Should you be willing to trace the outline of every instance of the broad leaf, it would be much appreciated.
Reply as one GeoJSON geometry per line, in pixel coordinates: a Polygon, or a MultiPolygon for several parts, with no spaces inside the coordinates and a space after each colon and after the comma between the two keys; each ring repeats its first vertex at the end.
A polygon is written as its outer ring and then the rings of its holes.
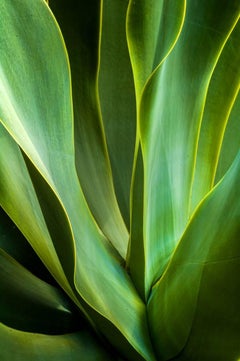
{"type": "Polygon", "coordinates": [[[129,2],[127,18],[127,38],[134,76],[137,101],[139,103],[142,92],[147,80],[154,70],[164,59],[172,49],[177,39],[182,26],[186,7],[186,1],[182,0],[178,1],[174,0],[141,0],[137,3],[133,0],[129,2]]]}
{"type": "MultiPolygon", "coordinates": [[[[24,0],[20,3],[15,0],[10,3],[6,1],[2,2],[0,10],[2,31],[0,32],[1,60],[0,87],[2,95],[0,99],[0,118],[3,124],[24,153],[45,220],[51,236],[63,269],[72,288],[71,298],[78,297],[79,304],[83,300],[94,310],[109,321],[125,336],[130,345],[123,352],[128,353],[133,346],[136,359],[141,358],[138,353],[147,360],[155,360],[148,333],[145,305],[139,297],[127,273],[120,264],[118,254],[98,227],[90,212],[79,183],[75,167],[75,160],[73,130],[73,117],[70,86],[69,68],[64,45],[58,28],[47,5],[43,1],[24,0]],[[65,229],[58,240],[56,235],[61,226],[65,229]],[[29,44],[27,49],[23,44],[29,44]],[[54,218],[56,224],[51,224],[54,218]],[[9,62],[11,57],[11,67],[9,62]]],[[[28,239],[33,245],[37,240],[29,235],[28,239]]],[[[118,338],[118,347],[121,348],[121,337],[118,338]]],[[[107,325],[103,331],[107,333],[107,325]]],[[[2,184],[7,185],[7,180],[2,184]]]]}
{"type": "Polygon", "coordinates": [[[26,331],[50,334],[60,334],[72,332],[81,328],[81,318],[77,316],[73,307],[62,291],[39,279],[17,262],[4,251],[0,247],[0,291],[1,295],[0,304],[0,321],[11,327],[26,331]]]}
{"type": "MultiPolygon", "coordinates": [[[[239,65],[240,59],[240,53],[238,47],[240,32],[240,22],[238,21],[227,41],[224,47],[214,70],[209,86],[204,108],[199,137],[194,180],[192,191],[192,210],[207,193],[213,186],[215,179],[218,162],[225,130],[239,91],[240,81],[240,69],[239,65]]],[[[237,141],[237,135],[235,130],[231,135],[229,147],[233,152],[232,162],[236,154],[236,145],[239,149],[239,144],[237,141]]],[[[230,166],[231,162],[227,165],[230,166]]],[[[223,155],[225,150],[224,148],[223,155]]]]}
{"type": "MultiPolygon", "coordinates": [[[[60,262],[50,236],[33,186],[21,152],[18,146],[9,135],[2,125],[0,125],[0,202],[1,206],[14,222],[25,237],[30,243],[32,247],[54,277],[65,291],[71,294],[71,290],[65,276],[60,262]]],[[[4,231],[3,225],[5,222],[5,217],[2,217],[0,222],[4,222],[1,226],[1,230],[4,231]]],[[[17,246],[12,245],[12,240],[7,247],[14,247],[16,252],[17,246]]],[[[7,234],[10,232],[6,230],[7,234]]]]}
{"type": "Polygon", "coordinates": [[[120,360],[105,349],[101,345],[95,338],[93,334],[88,331],[84,331],[62,335],[45,335],[41,334],[24,332],[10,328],[0,323],[0,355],[2,361],[9,361],[10,359],[13,361],[31,361],[35,360],[44,361],[79,361],[79,359],[86,361],[105,361],[120,360]]]}
{"type": "Polygon", "coordinates": [[[240,184],[239,180],[240,168],[240,152],[231,168],[224,178],[202,202],[190,222],[174,254],[170,263],[162,277],[153,288],[151,297],[148,305],[150,330],[158,356],[161,360],[169,360],[183,351],[177,359],[184,360],[190,360],[196,356],[200,360],[236,360],[240,353],[239,339],[240,331],[240,313],[239,308],[240,286],[239,278],[240,262],[240,246],[239,242],[240,228],[240,184]]]}
{"type": "Polygon", "coordinates": [[[114,190],[109,158],[107,151],[106,142],[101,116],[98,93],[99,51],[100,31],[102,18],[101,17],[101,1],[96,0],[86,1],[82,1],[77,4],[74,0],[66,1],[63,0],[59,1],[52,0],[50,6],[54,12],[61,27],[68,51],[71,66],[73,99],[74,123],[75,146],[76,158],[76,166],[79,179],[89,206],[99,226],[109,240],[117,249],[123,258],[125,258],[127,250],[128,233],[119,210],[114,190]]]}
{"type": "MultiPolygon", "coordinates": [[[[137,102],[137,134],[135,154],[135,162],[139,162],[134,167],[137,171],[132,188],[131,210],[136,214],[131,214],[131,229],[129,251],[127,262],[130,272],[139,291],[146,298],[150,289],[149,280],[144,279],[149,277],[148,273],[149,267],[148,263],[149,259],[148,252],[145,242],[145,210],[138,203],[144,204],[145,200],[141,198],[150,191],[142,183],[147,181],[147,178],[139,172],[139,168],[143,167],[146,174],[146,166],[143,152],[143,166],[139,163],[142,156],[142,149],[139,149],[139,135],[141,139],[141,124],[143,121],[153,123],[151,119],[152,104],[147,105],[146,113],[142,117],[141,103],[142,101],[141,96],[144,91],[147,81],[172,50],[180,33],[184,18],[186,4],[185,1],[147,1],[143,0],[138,3],[132,0],[129,4],[127,19],[127,36],[134,77],[137,102]],[[142,234],[136,233],[135,229],[143,229],[142,234]],[[138,255],[134,250],[139,249],[138,255]],[[145,189],[139,193],[137,191],[145,189]]],[[[158,94],[155,94],[152,100],[158,102],[158,94]]],[[[159,139],[159,135],[155,132],[156,139],[159,139]]],[[[159,170],[159,166],[155,160],[155,165],[159,170]]],[[[145,129],[142,135],[144,138],[145,129]]],[[[156,251],[153,252],[158,257],[156,251]]]]}
{"type": "Polygon", "coordinates": [[[238,2],[214,1],[202,2],[188,1],[183,28],[175,46],[149,80],[145,87],[140,106],[140,127],[145,177],[144,196],[144,242],[146,265],[145,284],[146,293],[150,289],[152,282],[156,281],[164,271],[190,216],[191,193],[199,131],[209,85],[213,72],[224,47],[238,19],[240,7],[238,2]]]}

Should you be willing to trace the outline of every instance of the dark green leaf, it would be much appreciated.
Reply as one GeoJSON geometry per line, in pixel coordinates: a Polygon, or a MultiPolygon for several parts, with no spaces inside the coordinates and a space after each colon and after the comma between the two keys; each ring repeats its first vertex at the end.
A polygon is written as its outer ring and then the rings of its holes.
{"type": "Polygon", "coordinates": [[[120,360],[110,353],[98,342],[92,334],[87,331],[83,331],[76,333],[61,335],[45,335],[34,333],[27,333],[10,328],[0,323],[0,355],[2,361],[31,361],[35,360],[42,361],[80,361],[107,361],[120,360]]]}
{"type": "Polygon", "coordinates": [[[200,361],[221,360],[236,360],[240,353],[239,337],[240,333],[240,311],[239,307],[240,287],[239,277],[240,265],[240,245],[239,241],[240,231],[240,184],[239,180],[240,168],[240,152],[232,167],[223,179],[202,202],[191,220],[177,248],[167,269],[162,277],[153,288],[151,298],[148,306],[151,334],[160,359],[168,360],[177,355],[183,350],[180,360],[190,360],[195,359],[200,361]]]}
{"type": "Polygon", "coordinates": [[[213,0],[205,2],[188,1],[183,27],[175,46],[162,63],[153,74],[145,87],[141,102],[140,113],[140,133],[143,152],[143,158],[145,179],[144,196],[144,247],[146,256],[145,273],[146,293],[153,283],[163,273],[174,250],[188,222],[190,216],[191,194],[199,132],[207,94],[212,75],[221,54],[223,48],[238,20],[240,7],[239,2],[230,2],[213,0]]]}
{"type": "Polygon", "coordinates": [[[72,75],[74,122],[75,147],[76,157],[76,167],[83,191],[90,208],[98,224],[109,240],[117,249],[123,258],[126,257],[128,237],[128,233],[119,210],[114,190],[112,177],[101,116],[98,94],[99,48],[101,20],[101,1],[97,0],[93,0],[85,2],[81,1],[76,6],[76,1],[72,0],[67,2],[63,0],[59,1],[53,0],[50,5],[54,12],[61,27],[69,54],[72,75]]]}
{"type": "MultiPolygon", "coordinates": [[[[14,0],[10,3],[4,0],[1,4],[1,26],[4,32],[0,32],[1,56],[1,68],[0,87],[3,91],[3,96],[0,100],[0,119],[9,134],[4,133],[3,138],[7,146],[14,148],[13,162],[20,171],[20,176],[11,177],[11,192],[8,188],[9,178],[5,176],[2,182],[2,197],[9,197],[5,204],[9,209],[8,213],[13,218],[18,216],[17,226],[24,228],[26,222],[20,221],[19,210],[26,217],[28,231],[30,220],[35,224],[35,212],[28,212],[24,207],[19,205],[13,195],[23,196],[28,208],[37,207],[37,213],[43,223],[43,231],[55,219],[55,226],[60,229],[58,222],[64,225],[65,230],[61,235],[60,243],[67,251],[55,252],[57,239],[50,239],[50,256],[55,257],[57,261],[47,259],[44,254],[49,235],[42,242],[45,248],[42,254],[46,264],[54,268],[59,258],[62,271],[58,277],[67,277],[68,282],[63,283],[67,292],[77,304],[83,299],[91,308],[112,323],[128,342],[128,348],[123,351],[126,355],[131,347],[134,351],[136,359],[140,358],[139,354],[147,360],[155,360],[148,332],[145,306],[138,295],[127,273],[121,265],[116,251],[95,222],[87,205],[76,173],[73,131],[73,116],[71,99],[69,70],[66,52],[59,30],[45,2],[32,0],[14,0]],[[37,199],[21,154],[15,142],[20,146],[28,161],[28,165],[37,195],[37,199]],[[25,192],[14,192],[14,182],[18,183],[25,192]],[[30,195],[34,203],[34,207],[26,196],[30,186],[30,195]],[[11,57],[11,67],[8,65],[11,57]]],[[[10,166],[7,159],[2,156],[2,163],[10,174],[17,169],[10,166]]],[[[29,233],[27,239],[36,248],[40,239],[29,233]]],[[[50,236],[59,232],[49,229],[50,236]]],[[[118,347],[123,345],[119,336],[118,347]]],[[[40,252],[43,246],[40,241],[40,252]]]]}
{"type": "Polygon", "coordinates": [[[60,334],[72,332],[81,328],[81,319],[74,311],[74,307],[67,299],[63,292],[56,288],[41,280],[35,276],[17,262],[4,251],[0,248],[0,318],[1,322],[11,327],[24,331],[51,334],[60,334]]]}

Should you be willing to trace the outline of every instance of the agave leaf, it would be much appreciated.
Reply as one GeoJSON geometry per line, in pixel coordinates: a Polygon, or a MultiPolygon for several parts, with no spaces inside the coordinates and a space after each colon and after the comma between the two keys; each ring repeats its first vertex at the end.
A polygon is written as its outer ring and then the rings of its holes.
{"type": "MultiPolygon", "coordinates": [[[[134,178],[131,203],[131,209],[136,213],[131,215],[131,229],[129,251],[127,262],[130,272],[139,291],[142,296],[147,297],[149,283],[146,287],[145,277],[149,277],[145,268],[148,257],[145,252],[144,233],[139,235],[139,229],[144,229],[143,220],[145,217],[144,211],[139,204],[146,202],[140,199],[146,191],[140,193],[138,192],[146,186],[142,185],[144,176],[139,171],[143,166],[139,164],[141,156],[142,150],[138,148],[138,143],[140,132],[140,105],[141,95],[147,80],[172,49],[179,35],[183,22],[185,11],[185,1],[143,1],[137,3],[132,0],[129,4],[127,19],[127,36],[135,83],[135,88],[137,100],[137,137],[135,153],[135,162],[139,162],[135,166],[137,174],[134,178]],[[142,242],[142,246],[138,245],[142,242]],[[138,253],[134,250],[138,249],[138,253]]],[[[151,105],[149,105],[147,112],[151,113],[151,105]]]]}
{"type": "MultiPolygon", "coordinates": [[[[91,323],[94,328],[94,325],[92,319],[97,319],[98,331],[105,333],[107,332],[106,338],[108,338],[110,342],[114,343],[114,339],[117,338],[116,346],[119,345],[119,340],[120,338],[121,348],[125,348],[128,349],[128,353],[136,360],[136,356],[133,349],[132,352],[130,345],[125,342],[120,333],[116,331],[114,327],[103,318],[95,312],[81,299],[76,299],[72,289],[68,293],[69,295],[83,312],[88,319],[91,323]]],[[[9,220],[6,225],[6,216],[1,218],[1,226],[0,228],[3,234],[4,238],[0,238],[0,245],[4,247],[5,249],[10,250],[13,255],[17,257],[18,260],[28,265],[32,269],[33,267],[32,262],[34,262],[36,267],[39,263],[36,263],[36,256],[30,261],[30,265],[28,258],[26,261],[26,254],[23,254],[27,247],[25,243],[19,239],[19,234],[15,226],[14,231],[9,231],[9,220]],[[13,237],[14,236],[18,238],[13,242],[9,237],[13,237]]],[[[66,229],[61,226],[67,223],[60,211],[58,214],[58,220],[61,227],[50,226],[52,240],[56,242],[59,233],[61,237],[67,235],[66,229]]],[[[44,200],[46,203],[45,208],[45,212],[47,208],[50,215],[55,215],[55,211],[52,207],[52,205],[49,201],[49,195],[51,200],[54,196],[48,193],[45,199],[44,198],[45,190],[41,189],[44,193],[41,193],[41,203],[44,207],[44,200]],[[46,207],[46,205],[50,207],[46,207]]],[[[15,175],[8,178],[13,178],[18,182],[18,187],[21,183],[19,178],[16,178],[16,173],[15,175]]],[[[10,149],[4,149],[10,154],[14,154],[14,148],[10,149]]],[[[36,175],[31,174],[35,180],[35,184],[38,179],[38,186],[40,181],[38,176],[36,180],[36,175]]],[[[60,273],[60,280],[64,277],[64,272],[60,273]]],[[[35,246],[34,239],[30,239],[31,243],[35,246]]],[[[17,169],[16,165],[10,169],[17,169]]],[[[74,285],[72,285],[75,292],[77,292],[74,285]]],[[[64,289],[65,284],[60,283],[64,289]]],[[[56,243],[56,249],[60,246],[56,243]]],[[[26,250],[29,256],[29,249],[26,250]]],[[[56,277],[59,283],[59,276],[56,277]]],[[[24,224],[23,220],[23,216],[21,224],[24,224]]],[[[39,185],[37,190],[40,191],[39,185]]],[[[37,274],[41,271],[38,269],[37,274]]],[[[21,174],[20,170],[17,174],[21,174]]],[[[5,168],[0,168],[4,171],[5,168]]],[[[6,195],[7,192],[2,192],[6,195]]],[[[46,219],[46,213],[44,214],[46,219]]],[[[49,224],[50,222],[49,218],[48,220],[49,224]]],[[[31,253],[29,257],[32,257],[31,253]]],[[[11,321],[14,322],[14,319],[11,321]]],[[[42,276],[42,272],[40,275],[42,276]]]]}
{"type": "MultiPolygon", "coordinates": [[[[22,233],[22,239],[25,236],[37,254],[57,281],[72,299],[75,303],[79,305],[78,301],[61,265],[65,266],[68,257],[68,251],[64,253],[64,259],[59,260],[57,253],[62,243],[58,242],[54,244],[48,230],[42,211],[23,157],[21,152],[18,146],[9,135],[1,125],[0,130],[0,176],[0,204],[11,217],[22,233]],[[8,154],[8,158],[6,160],[6,154],[8,154]]],[[[13,255],[18,257],[21,262],[24,260],[23,252],[27,248],[21,244],[21,249],[19,250],[20,245],[15,243],[19,241],[19,231],[14,234],[18,233],[18,237],[13,243],[13,239],[9,240],[10,233],[6,226],[6,217],[1,217],[1,231],[5,233],[5,237],[7,237],[8,241],[1,240],[1,245],[8,251],[14,249],[13,255]]],[[[58,241],[62,239],[63,231],[59,236],[58,241]]],[[[58,233],[62,228],[54,227],[58,233]]],[[[73,267],[73,263],[69,264],[73,267]]],[[[53,215],[57,214],[54,211],[53,215]]]]}
{"type": "MultiPolygon", "coordinates": [[[[199,138],[194,181],[192,189],[192,210],[212,187],[214,183],[221,146],[225,129],[237,96],[239,91],[240,77],[240,70],[239,66],[240,60],[240,54],[238,45],[240,34],[240,22],[238,21],[224,47],[220,57],[217,63],[212,76],[207,95],[202,121],[199,138]]],[[[229,148],[235,151],[231,160],[232,162],[236,154],[236,148],[235,143],[239,149],[239,143],[237,142],[236,131],[231,135],[229,148]]]]}
{"type": "Polygon", "coordinates": [[[118,202],[123,214],[125,221],[129,229],[130,215],[129,208],[130,188],[132,173],[136,131],[136,113],[135,94],[131,64],[127,45],[126,32],[126,14],[129,1],[114,1],[108,0],[103,2],[102,19],[101,46],[100,51],[99,86],[99,93],[104,126],[109,152],[118,202]]]}
{"type": "Polygon", "coordinates": [[[52,285],[56,285],[56,281],[47,269],[22,233],[20,231],[13,222],[4,211],[0,206],[0,220],[1,218],[0,227],[0,248],[6,252],[18,262],[36,276],[52,285]]]}
{"type": "Polygon", "coordinates": [[[95,0],[85,2],[81,1],[77,6],[75,0],[67,1],[55,1],[53,0],[50,5],[60,25],[68,49],[71,68],[72,78],[75,141],[76,163],[77,171],[85,197],[94,216],[101,229],[109,240],[113,243],[123,258],[126,257],[128,237],[128,233],[119,210],[115,194],[110,164],[107,151],[106,142],[101,116],[98,93],[99,49],[99,45],[101,22],[101,1],[95,0]]]}
{"type": "Polygon", "coordinates": [[[232,108],[226,128],[223,140],[219,158],[217,170],[215,178],[215,184],[219,181],[229,168],[231,165],[237,153],[240,148],[240,130],[239,125],[240,103],[240,94],[239,91],[232,108]]]}
{"type": "Polygon", "coordinates": [[[107,350],[103,348],[93,334],[88,331],[79,331],[81,332],[62,335],[47,335],[25,332],[10,328],[0,323],[0,355],[2,361],[9,361],[9,359],[16,361],[30,361],[34,360],[45,361],[77,361],[80,359],[86,361],[108,361],[113,360],[113,355],[109,354],[107,350]]]}
{"type": "MultiPolygon", "coordinates": [[[[70,284],[75,287],[82,299],[109,321],[125,336],[134,349],[147,360],[154,360],[148,333],[145,306],[139,297],[127,273],[120,264],[118,254],[99,229],[89,210],[79,184],[75,168],[73,133],[73,123],[69,71],[65,48],[55,20],[44,2],[24,0],[20,3],[16,0],[10,2],[4,1],[0,5],[1,23],[0,43],[5,52],[1,52],[1,78],[0,118],[9,133],[23,150],[46,221],[48,226],[54,217],[56,229],[61,222],[66,228],[60,241],[67,251],[65,255],[61,252],[61,264],[70,284]],[[11,57],[11,66],[8,65],[11,57]],[[45,202],[49,195],[49,201],[45,202]],[[49,205],[51,211],[47,210],[49,205]]],[[[29,241],[34,243],[36,239],[29,236],[29,241]]],[[[8,180],[4,180],[6,190],[8,180]]],[[[117,346],[121,347],[121,337],[117,346]]],[[[57,247],[56,239],[52,239],[57,247]]],[[[11,212],[14,214],[13,206],[11,212]]]]}
{"type": "Polygon", "coordinates": [[[186,5],[186,1],[184,0],[179,1],[171,0],[142,0],[138,2],[131,0],[129,3],[127,18],[127,38],[134,76],[137,101],[139,101],[143,88],[145,85],[148,78],[156,67],[159,65],[171,50],[177,40],[183,21],[186,5]]]}
{"type": "MultiPolygon", "coordinates": [[[[106,271],[105,266],[111,262],[108,258],[102,259],[95,260],[91,249],[91,260],[85,263],[85,274],[80,272],[78,261],[82,263],[82,258],[76,258],[77,266],[74,279],[71,279],[71,260],[68,259],[66,247],[65,245],[71,242],[72,233],[65,213],[53,192],[50,189],[43,178],[27,158],[25,158],[34,186],[35,186],[38,197],[47,225],[60,260],[63,261],[64,270],[68,278],[75,296],[77,296],[77,301],[73,298],[78,306],[98,333],[103,334],[105,338],[121,352],[131,359],[136,360],[143,360],[119,331],[121,331],[123,327],[136,312],[140,312],[140,319],[135,321],[140,322],[139,327],[143,327],[143,332],[146,327],[146,322],[145,309],[141,304],[140,300],[133,298],[135,291],[127,278],[125,271],[115,262],[115,268],[116,276],[120,278],[115,280],[121,283],[121,290],[118,284],[118,291],[122,298],[121,300],[118,294],[111,296],[111,290],[107,293],[107,286],[113,287],[112,284],[108,285],[108,282],[104,282],[104,289],[102,286],[102,280],[108,280],[97,268],[97,273],[91,283],[90,288],[86,286],[85,278],[89,279],[90,272],[88,267],[95,269],[97,263],[102,272],[106,271]],[[127,310],[131,312],[123,311],[120,322],[117,313],[119,312],[118,307],[123,307],[126,303],[129,305],[128,297],[131,297],[129,302],[133,304],[132,307],[136,306],[136,310],[127,310]],[[106,317],[115,324],[116,328],[107,320],[102,315],[106,317]],[[129,287],[132,288],[133,294],[129,293],[129,287]],[[124,282],[128,283],[127,290],[123,289],[127,286],[124,282]],[[88,303],[90,299],[90,305],[95,308],[91,308],[88,303]],[[99,293],[94,293],[97,288],[99,293]],[[117,297],[117,301],[113,298],[117,297]],[[98,313],[99,309],[101,314],[98,313]]],[[[111,269],[110,280],[113,275],[113,268],[110,263],[111,269]]],[[[103,237],[103,244],[108,245],[103,237]]],[[[115,257],[111,253],[111,248],[109,250],[111,257],[115,257]]],[[[77,252],[76,257],[80,254],[77,252]]],[[[110,281],[114,281],[114,278],[110,281]]]]}
{"type": "Polygon", "coordinates": [[[140,146],[137,148],[136,159],[134,164],[132,184],[131,191],[131,201],[130,205],[131,213],[131,221],[130,236],[127,261],[127,267],[134,282],[136,288],[141,296],[142,299],[145,300],[145,257],[143,237],[143,226],[144,220],[143,218],[144,214],[143,207],[144,175],[142,154],[142,150],[140,146]]]}
{"type": "Polygon", "coordinates": [[[140,134],[142,147],[145,178],[144,193],[144,236],[145,266],[145,291],[147,295],[152,283],[162,274],[177,243],[188,221],[192,181],[195,162],[195,149],[197,145],[199,130],[209,84],[214,69],[224,46],[236,23],[239,15],[239,4],[214,1],[195,4],[195,1],[188,1],[186,15],[181,33],[173,49],[152,75],[144,89],[140,106],[140,134]]]}
{"type": "MultiPolygon", "coordinates": [[[[62,267],[51,239],[34,189],[26,166],[21,152],[18,146],[9,135],[2,125],[0,125],[0,202],[1,206],[14,222],[31,245],[35,251],[54,277],[61,285],[61,287],[69,293],[71,290],[64,274],[62,267]]],[[[6,222],[5,217],[1,217],[1,228],[2,230],[6,222]]],[[[8,241],[8,248],[11,244],[16,251],[18,246],[8,241]]],[[[6,234],[9,234],[8,229],[6,234]]]]}
{"type": "Polygon", "coordinates": [[[73,332],[76,328],[80,329],[81,323],[81,317],[76,318],[76,314],[73,313],[73,308],[62,291],[41,280],[26,269],[0,248],[0,291],[1,295],[0,304],[0,318],[3,323],[17,329],[34,332],[54,334],[73,332]],[[77,324],[77,319],[79,324],[77,324]]]}
{"type": "Polygon", "coordinates": [[[197,360],[210,360],[214,359],[223,360],[235,360],[240,353],[239,339],[240,329],[239,292],[240,246],[239,242],[240,226],[240,184],[239,180],[240,164],[240,152],[229,171],[222,180],[202,202],[191,220],[164,274],[154,287],[148,307],[151,332],[158,355],[163,360],[167,360],[177,355],[184,349],[183,353],[179,359],[186,360],[191,359],[197,355],[197,360]]]}

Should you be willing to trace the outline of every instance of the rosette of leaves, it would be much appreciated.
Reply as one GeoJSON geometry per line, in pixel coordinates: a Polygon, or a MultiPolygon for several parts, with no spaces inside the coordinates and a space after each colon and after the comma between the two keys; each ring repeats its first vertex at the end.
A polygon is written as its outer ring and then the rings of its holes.
{"type": "Polygon", "coordinates": [[[167,360],[236,361],[240,356],[240,180],[240,131],[239,126],[240,104],[239,91],[240,69],[240,4],[238,0],[115,0],[64,1],[60,0],[1,0],[0,5],[0,303],[0,361],[26,361],[167,360]]]}

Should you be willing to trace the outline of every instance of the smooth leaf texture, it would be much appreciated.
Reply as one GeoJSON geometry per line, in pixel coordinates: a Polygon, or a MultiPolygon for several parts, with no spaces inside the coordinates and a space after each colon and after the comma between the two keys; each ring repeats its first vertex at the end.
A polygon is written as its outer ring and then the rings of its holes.
{"type": "Polygon", "coordinates": [[[0,227],[0,248],[2,249],[15,259],[18,262],[39,278],[49,283],[49,284],[56,285],[56,281],[41,261],[35,252],[21,232],[3,210],[4,209],[0,208],[0,220],[1,218],[0,227]]]}
{"type": "Polygon", "coordinates": [[[233,106],[232,110],[230,114],[226,129],[225,131],[221,149],[218,164],[218,166],[215,179],[215,183],[219,181],[229,168],[231,165],[237,153],[240,148],[240,127],[239,123],[240,103],[240,94],[239,91],[233,106]]]}
{"type": "MultiPolygon", "coordinates": [[[[114,313],[118,310],[118,306],[116,302],[111,305],[111,297],[113,298],[119,295],[111,295],[111,289],[107,293],[107,283],[104,281],[104,287],[100,290],[101,284],[100,279],[95,278],[96,285],[99,289],[98,294],[95,294],[95,288],[85,289],[83,294],[78,286],[78,277],[82,278],[84,274],[80,275],[76,273],[75,283],[70,281],[74,295],[73,299],[95,329],[99,332],[103,334],[105,338],[123,354],[130,359],[143,360],[131,346],[128,341],[121,334],[112,324],[99,314],[86,303],[87,297],[90,297],[97,304],[101,307],[103,317],[108,313],[110,321],[118,321],[118,317],[114,313]],[[105,297],[109,297],[108,302],[109,308],[107,309],[107,303],[105,297]]],[[[33,182],[37,190],[38,198],[45,217],[47,221],[48,228],[60,259],[65,259],[66,264],[65,271],[70,277],[71,269],[71,263],[67,265],[64,245],[71,241],[71,233],[66,216],[53,193],[49,191],[45,181],[36,170],[34,166],[26,159],[33,182]],[[55,222],[57,218],[60,227],[55,228],[55,222]]],[[[125,290],[126,285],[122,282],[120,290],[118,285],[118,291],[122,298],[120,302],[122,309],[122,318],[117,326],[121,331],[121,325],[128,322],[128,317],[132,317],[131,311],[140,312],[141,310],[143,319],[138,320],[142,323],[143,331],[147,324],[144,324],[145,314],[145,310],[138,297],[132,302],[136,302],[136,310],[129,309],[129,300],[126,298],[130,296],[129,290],[125,290]]],[[[101,265],[99,257],[98,260],[91,259],[91,264],[88,259],[87,267],[85,264],[86,278],[88,279],[89,270],[88,267],[94,269],[96,262],[104,273],[104,260],[101,265]]],[[[115,277],[122,277],[123,282],[126,281],[126,275],[120,266],[115,271],[115,277]]],[[[133,287],[127,278],[128,286],[132,287],[133,297],[135,293],[133,287]]],[[[99,278],[107,280],[106,276],[99,275],[99,278]]],[[[114,276],[112,267],[110,277],[114,276]]]]}
{"type": "MultiPolygon", "coordinates": [[[[184,18],[185,10],[185,1],[151,1],[151,2],[142,0],[137,5],[135,1],[130,1],[129,6],[127,20],[127,36],[135,83],[135,87],[137,102],[137,137],[135,155],[135,161],[139,161],[139,157],[138,152],[142,153],[142,150],[138,150],[138,144],[140,132],[141,118],[141,96],[147,80],[172,49],[180,33],[184,18]]],[[[148,272],[148,256],[146,248],[144,231],[145,213],[143,209],[138,207],[139,202],[138,198],[144,196],[145,190],[139,196],[137,193],[139,189],[146,188],[141,183],[146,181],[145,177],[138,174],[133,185],[137,190],[132,189],[132,208],[136,213],[131,217],[132,223],[131,228],[134,233],[138,226],[143,229],[142,237],[138,238],[138,234],[131,234],[130,237],[128,267],[133,278],[141,294],[147,297],[150,287],[150,281],[145,279],[149,277],[148,272]],[[144,243],[139,250],[139,257],[134,250],[139,248],[139,242],[144,243]],[[140,254],[143,250],[144,254],[140,254]]],[[[158,103],[158,94],[155,94],[154,100],[158,103]]],[[[147,110],[150,113],[151,104],[147,110]]],[[[146,120],[153,123],[150,119],[146,120]]],[[[145,162],[144,157],[143,153],[143,162],[145,162]]],[[[146,168],[145,163],[142,167],[146,168]]],[[[144,199],[140,202],[145,203],[144,199]]],[[[136,165],[136,169],[140,166],[136,165]]],[[[156,132],[156,137],[159,137],[156,132]]]]}
{"type": "Polygon", "coordinates": [[[126,31],[126,16],[129,0],[119,1],[104,0],[102,12],[102,26],[100,56],[99,83],[99,94],[102,114],[113,174],[114,181],[118,202],[126,223],[130,228],[130,212],[129,208],[130,198],[130,189],[132,174],[136,132],[136,114],[135,93],[133,80],[133,76],[127,44],[126,31]]]}
{"type": "Polygon", "coordinates": [[[197,3],[189,0],[182,30],[176,44],[163,63],[153,74],[145,87],[140,106],[140,129],[145,177],[144,196],[144,245],[146,262],[145,267],[145,292],[149,291],[152,283],[162,275],[191,214],[189,210],[191,198],[191,193],[199,131],[200,126],[210,80],[223,48],[229,37],[238,19],[240,7],[237,2],[215,1],[197,3]]]}
{"type": "Polygon", "coordinates": [[[26,331],[51,334],[59,334],[68,333],[81,328],[81,321],[80,317],[76,318],[77,314],[75,314],[73,306],[67,299],[63,292],[58,289],[39,279],[22,266],[0,248],[0,291],[1,295],[0,304],[0,318],[3,323],[11,327],[26,331]]]}
{"type": "Polygon", "coordinates": [[[144,216],[143,207],[144,207],[143,202],[144,173],[143,167],[142,150],[140,146],[136,149],[136,159],[134,163],[133,177],[131,191],[131,201],[130,205],[131,213],[131,223],[129,244],[127,262],[127,267],[133,280],[136,287],[143,300],[145,300],[145,257],[143,237],[143,225],[144,221],[143,216],[144,216]]]}
{"type": "Polygon", "coordinates": [[[30,243],[35,251],[39,256],[54,277],[61,285],[66,292],[71,293],[71,290],[65,276],[60,262],[48,231],[41,209],[21,152],[18,146],[9,135],[2,125],[0,125],[0,201],[1,205],[5,211],[12,219],[22,233],[30,243]],[[6,153],[8,156],[6,160],[6,153]]]}
{"type": "Polygon", "coordinates": [[[93,336],[89,331],[82,331],[78,333],[60,335],[44,335],[19,331],[8,327],[0,323],[0,356],[2,361],[26,361],[38,360],[41,361],[78,361],[81,359],[85,361],[109,361],[116,360],[121,361],[118,358],[108,353],[93,336]]]}
{"type": "Polygon", "coordinates": [[[133,0],[129,2],[127,18],[127,38],[134,76],[137,101],[138,103],[140,101],[140,97],[147,80],[154,70],[163,60],[171,50],[177,39],[183,23],[184,15],[187,1],[183,0],[178,1],[174,0],[142,0],[138,2],[133,0]]]}
{"type": "MultiPolygon", "coordinates": [[[[203,114],[198,144],[196,166],[192,191],[192,210],[213,186],[215,179],[219,156],[226,126],[237,96],[239,91],[240,81],[240,71],[239,67],[240,57],[240,53],[238,50],[238,43],[240,35],[240,22],[238,21],[224,47],[214,71],[210,82],[203,114]]],[[[236,144],[236,139],[235,134],[233,134],[230,149],[236,144]]],[[[229,164],[231,164],[236,154],[236,149],[234,155],[229,164]]]]}
{"type": "MultiPolygon", "coordinates": [[[[97,226],[88,208],[77,178],[75,166],[73,135],[73,116],[71,100],[69,69],[64,45],[56,23],[46,4],[41,1],[30,1],[5,1],[1,3],[2,29],[0,37],[1,50],[1,79],[0,88],[3,95],[0,99],[0,118],[9,133],[20,146],[33,166],[32,177],[40,203],[39,190],[45,200],[48,194],[51,212],[42,206],[47,225],[55,218],[55,229],[59,227],[58,222],[64,222],[65,231],[59,242],[66,252],[61,251],[61,264],[70,284],[80,295],[79,300],[84,299],[91,307],[113,323],[118,330],[125,336],[130,344],[147,360],[154,360],[148,332],[145,306],[139,297],[127,273],[121,266],[116,252],[97,226]],[[27,101],[31,98],[31,108],[27,101]],[[11,57],[11,68],[8,64],[11,57]],[[28,43],[28,49],[23,45],[28,43]]],[[[53,239],[54,244],[59,253],[57,240],[53,239]]],[[[31,243],[35,242],[34,238],[28,237],[31,243]]],[[[121,337],[117,346],[121,349],[121,337]]]]}
{"type": "Polygon", "coordinates": [[[83,190],[89,206],[95,218],[101,229],[109,240],[117,249],[123,258],[126,258],[128,236],[128,232],[121,216],[114,191],[113,182],[109,159],[103,127],[97,87],[98,87],[99,60],[101,28],[101,1],[93,0],[85,2],[81,1],[76,6],[76,2],[72,0],[67,2],[63,0],[59,1],[53,0],[50,5],[54,12],[61,27],[68,51],[70,60],[72,80],[74,122],[76,165],[78,175],[83,190]]]}
{"type": "Polygon", "coordinates": [[[239,292],[240,246],[239,242],[240,226],[240,184],[239,180],[240,168],[240,152],[232,167],[223,179],[202,202],[190,222],[175,252],[169,265],[164,274],[154,287],[148,307],[151,332],[159,359],[168,360],[179,354],[183,349],[183,354],[178,358],[182,360],[192,359],[196,355],[196,360],[236,360],[240,353],[239,339],[240,329],[239,292]]]}
{"type": "Polygon", "coordinates": [[[114,1],[106,0],[73,1],[55,0],[1,0],[0,6],[0,323],[0,360],[105,360],[154,361],[158,360],[205,361],[236,361],[240,356],[239,266],[240,198],[239,66],[240,4],[238,0],[129,0],[114,1]]]}

